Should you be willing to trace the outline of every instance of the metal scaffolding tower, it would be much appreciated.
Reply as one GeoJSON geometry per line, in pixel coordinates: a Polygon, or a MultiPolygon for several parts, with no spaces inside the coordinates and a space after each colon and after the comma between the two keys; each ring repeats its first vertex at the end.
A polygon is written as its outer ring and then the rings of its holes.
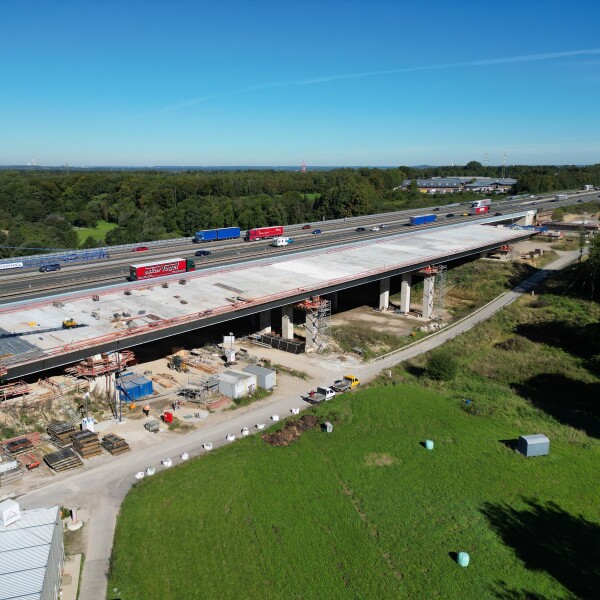
{"type": "Polygon", "coordinates": [[[305,326],[306,332],[306,350],[316,349],[318,352],[322,352],[330,342],[331,301],[319,296],[314,296],[297,304],[296,307],[306,312],[305,326]]]}
{"type": "Polygon", "coordinates": [[[437,286],[438,294],[438,304],[436,308],[437,316],[439,318],[441,318],[441,312],[443,311],[445,302],[445,292],[447,271],[447,267],[444,263],[437,266],[438,272],[437,271],[435,285],[437,286]]]}

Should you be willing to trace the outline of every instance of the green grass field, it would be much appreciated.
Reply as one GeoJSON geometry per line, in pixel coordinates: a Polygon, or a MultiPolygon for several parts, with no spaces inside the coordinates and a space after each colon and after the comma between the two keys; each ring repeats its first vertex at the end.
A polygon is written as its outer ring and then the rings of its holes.
{"type": "Polygon", "coordinates": [[[106,233],[107,233],[117,227],[117,224],[101,220],[97,224],[95,228],[75,228],[80,245],[90,236],[97,241],[105,242],[106,233]]]}
{"type": "MultiPolygon", "coordinates": [[[[599,443],[553,442],[550,457],[525,459],[499,442],[524,432],[515,422],[498,414],[485,419],[465,413],[457,401],[413,385],[369,389],[320,407],[320,413],[335,420],[333,435],[311,430],[289,448],[272,448],[256,436],[157,476],[135,487],[125,500],[118,523],[109,586],[121,599],[170,598],[525,598],[524,590],[538,598],[585,597],[599,571],[589,542],[600,535],[597,507],[599,443]],[[472,564],[464,570],[453,561],[452,552],[468,551],[472,564]],[[426,439],[435,440],[434,451],[427,451],[420,443],[426,439]]],[[[526,419],[535,432],[548,431],[548,417],[541,413],[526,419]]]]}

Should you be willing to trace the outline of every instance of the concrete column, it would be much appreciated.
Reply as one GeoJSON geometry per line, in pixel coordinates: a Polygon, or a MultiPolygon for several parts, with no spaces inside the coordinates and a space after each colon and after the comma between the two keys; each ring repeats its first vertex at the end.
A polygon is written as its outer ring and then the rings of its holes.
{"type": "Polygon", "coordinates": [[[488,251],[484,251],[480,253],[480,258],[487,258],[488,256],[488,251]]]}
{"type": "Polygon", "coordinates": [[[401,291],[400,309],[402,313],[407,314],[410,309],[410,303],[412,276],[411,272],[402,274],[401,291]]]}
{"type": "Polygon", "coordinates": [[[282,338],[285,339],[293,340],[294,336],[294,332],[293,313],[294,308],[293,305],[282,306],[282,324],[281,328],[282,334],[282,338]]]}
{"type": "Polygon", "coordinates": [[[434,285],[435,277],[432,275],[427,275],[424,279],[423,304],[423,308],[422,315],[424,319],[431,319],[433,313],[434,295],[434,285]]]}
{"type": "Polygon", "coordinates": [[[315,344],[315,338],[317,334],[317,326],[312,314],[307,310],[305,321],[305,329],[306,349],[307,351],[314,348],[315,344]]]}
{"type": "Polygon", "coordinates": [[[271,310],[266,310],[261,312],[259,317],[260,321],[259,332],[261,334],[266,334],[271,332],[271,310]]]}
{"type": "Polygon", "coordinates": [[[390,285],[390,276],[380,280],[379,308],[385,310],[389,309],[390,285]]]}

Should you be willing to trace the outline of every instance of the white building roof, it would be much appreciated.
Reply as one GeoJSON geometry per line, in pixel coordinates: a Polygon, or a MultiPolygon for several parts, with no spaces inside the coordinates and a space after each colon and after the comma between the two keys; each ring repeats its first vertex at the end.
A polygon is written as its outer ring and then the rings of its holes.
{"type": "Polygon", "coordinates": [[[27,510],[21,510],[21,519],[8,526],[0,525],[0,600],[36,600],[40,598],[50,551],[52,538],[59,509],[58,505],[53,507],[27,510]]]}
{"type": "Polygon", "coordinates": [[[250,379],[255,378],[255,375],[249,373],[245,373],[231,370],[228,370],[218,375],[218,378],[221,382],[226,383],[234,384],[238,382],[243,381],[250,379]]]}

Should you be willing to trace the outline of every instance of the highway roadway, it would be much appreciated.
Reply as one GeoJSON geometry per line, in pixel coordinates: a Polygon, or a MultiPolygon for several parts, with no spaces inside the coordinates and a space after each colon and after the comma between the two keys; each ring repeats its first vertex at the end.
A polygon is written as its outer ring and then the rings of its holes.
{"type": "Polygon", "coordinates": [[[286,226],[286,234],[294,239],[294,243],[284,248],[272,248],[270,241],[248,242],[241,240],[203,244],[191,244],[188,237],[173,245],[158,247],[150,247],[148,251],[135,253],[130,250],[111,253],[111,258],[98,261],[68,264],[60,272],[40,273],[35,269],[0,272],[0,305],[20,300],[46,297],[52,294],[68,291],[79,291],[113,283],[122,283],[128,275],[130,264],[178,257],[195,259],[197,270],[246,261],[271,255],[292,254],[297,252],[368,239],[374,239],[404,232],[415,231],[415,227],[407,227],[409,216],[431,213],[434,209],[439,217],[438,222],[427,226],[431,228],[488,218],[496,212],[502,212],[502,220],[509,220],[512,212],[532,209],[555,208],[598,197],[597,191],[575,193],[567,200],[554,202],[554,194],[529,199],[503,200],[493,203],[491,213],[478,216],[461,216],[465,212],[470,212],[471,201],[420,209],[412,209],[381,214],[315,223],[313,229],[319,228],[323,233],[316,235],[302,229],[302,224],[286,226]],[[199,249],[211,250],[211,255],[206,257],[195,257],[194,252],[199,249]],[[374,232],[370,228],[384,223],[386,227],[374,232]],[[365,227],[367,231],[357,232],[356,227],[365,227]],[[447,214],[455,215],[448,219],[447,214]]]}
{"type": "MultiPolygon", "coordinates": [[[[188,452],[192,457],[204,454],[202,443],[211,442],[215,448],[226,444],[225,438],[228,433],[238,433],[245,426],[256,432],[255,423],[269,423],[272,414],[288,416],[292,407],[308,408],[296,395],[274,401],[267,400],[230,412],[225,421],[207,425],[186,435],[168,438],[160,444],[123,455],[112,461],[74,473],[63,473],[41,487],[20,497],[19,501],[23,508],[57,505],[82,508],[88,515],[85,526],[85,556],[79,597],[83,600],[95,600],[106,597],[106,578],[117,516],[121,503],[134,481],[134,474],[151,466],[160,467],[160,460],[171,457],[177,465],[181,452],[188,452]]],[[[435,347],[473,327],[514,301],[518,296],[531,290],[549,275],[577,260],[580,252],[571,252],[552,263],[510,292],[504,294],[478,311],[451,326],[408,347],[379,360],[371,361],[354,372],[363,381],[370,380],[383,370],[435,347]]],[[[314,383],[306,382],[307,389],[314,383]]],[[[332,379],[340,374],[331,373],[332,379]]]]}

